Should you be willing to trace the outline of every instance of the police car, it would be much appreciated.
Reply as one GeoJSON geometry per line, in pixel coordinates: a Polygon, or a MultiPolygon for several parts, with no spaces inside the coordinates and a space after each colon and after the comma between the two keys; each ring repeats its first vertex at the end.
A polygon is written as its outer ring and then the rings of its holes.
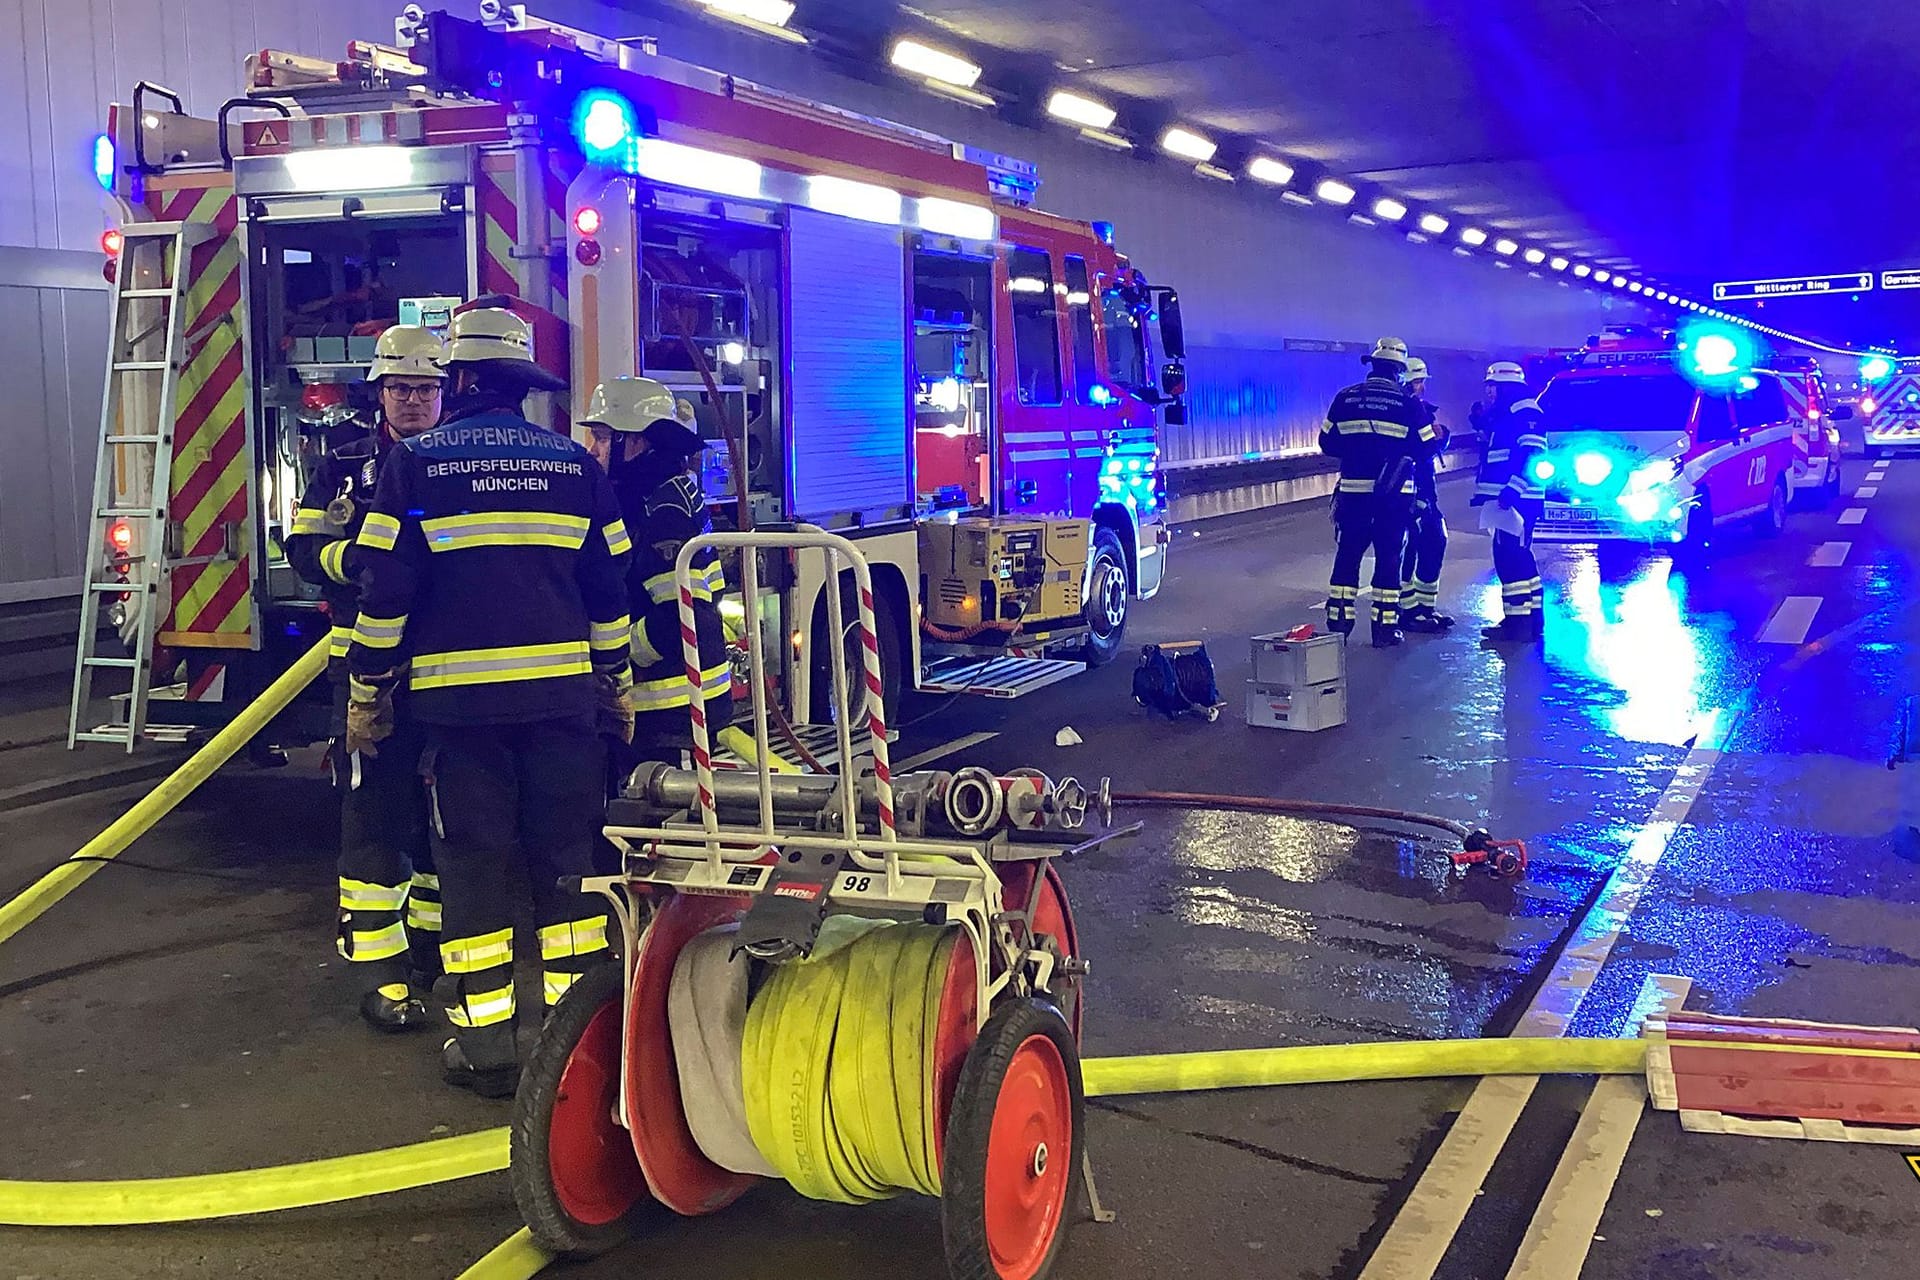
{"type": "Polygon", "coordinates": [[[1716,528],[1750,520],[1765,533],[1779,532],[1795,499],[1825,502],[1838,495],[1840,440],[1833,418],[1851,416],[1845,409],[1830,410],[1818,368],[1810,362],[1784,362],[1771,367],[1754,367],[1744,334],[1697,329],[1684,338],[1636,326],[1611,327],[1565,361],[1539,394],[1549,448],[1531,465],[1547,496],[1534,540],[1553,543],[1634,543],[1704,549],[1716,528]]]}

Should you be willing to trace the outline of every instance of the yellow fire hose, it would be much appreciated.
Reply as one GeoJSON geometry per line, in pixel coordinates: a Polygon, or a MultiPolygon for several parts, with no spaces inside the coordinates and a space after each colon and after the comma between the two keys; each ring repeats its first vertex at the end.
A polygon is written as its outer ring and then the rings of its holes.
{"type": "Polygon", "coordinates": [[[115,858],[198,787],[289,704],[297,694],[325,670],[329,648],[324,637],[253,702],[153,790],[63,864],[54,868],[14,899],[0,906],[0,944],[5,942],[115,858]]]}

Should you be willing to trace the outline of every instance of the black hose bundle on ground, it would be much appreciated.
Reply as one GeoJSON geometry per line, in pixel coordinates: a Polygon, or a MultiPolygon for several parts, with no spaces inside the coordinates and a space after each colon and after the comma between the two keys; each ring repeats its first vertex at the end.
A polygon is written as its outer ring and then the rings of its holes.
{"type": "Polygon", "coordinates": [[[1172,719],[1189,712],[1203,715],[1210,720],[1216,719],[1221,699],[1213,666],[1204,643],[1196,641],[1145,646],[1133,677],[1133,697],[1138,704],[1163,713],[1172,719]]]}

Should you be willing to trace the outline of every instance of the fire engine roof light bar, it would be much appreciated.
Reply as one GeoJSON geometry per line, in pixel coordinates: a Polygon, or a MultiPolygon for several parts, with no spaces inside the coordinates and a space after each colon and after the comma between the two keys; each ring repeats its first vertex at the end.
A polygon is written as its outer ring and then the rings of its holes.
{"type": "Polygon", "coordinates": [[[1327,177],[1321,179],[1315,186],[1314,193],[1317,198],[1326,203],[1338,206],[1350,205],[1357,196],[1356,188],[1337,178],[1327,177]]]}
{"type": "Polygon", "coordinates": [[[1405,217],[1409,208],[1402,202],[1391,197],[1382,196],[1373,203],[1372,212],[1374,216],[1385,222],[1396,222],[1405,217]]]}
{"type": "Polygon", "coordinates": [[[898,192],[879,186],[831,176],[813,175],[806,178],[806,204],[817,211],[875,223],[899,225],[902,220],[903,198],[898,192]]]}
{"type": "Polygon", "coordinates": [[[929,79],[964,88],[972,88],[982,74],[982,67],[957,55],[904,37],[894,44],[890,57],[892,65],[904,71],[929,79]]]}
{"type": "Polygon", "coordinates": [[[1172,126],[1161,135],[1160,147],[1170,154],[1199,163],[1210,161],[1217,150],[1217,144],[1207,137],[1178,126],[1172,126]]]}
{"type": "Polygon", "coordinates": [[[281,160],[296,191],[334,191],[387,189],[408,186],[413,174],[416,149],[402,146],[365,146],[333,148],[319,147],[288,152],[281,160]]]}
{"type": "Polygon", "coordinates": [[[1266,155],[1257,155],[1250,160],[1246,167],[1247,176],[1257,181],[1284,188],[1291,182],[1296,172],[1293,166],[1281,160],[1266,155]]]}
{"type": "Polygon", "coordinates": [[[1461,230],[1460,239],[1463,244],[1471,248],[1476,248],[1485,244],[1489,237],[1488,232],[1478,227],[1466,227],[1461,230]]]}
{"type": "Polygon", "coordinates": [[[763,168],[750,159],[712,152],[656,138],[642,138],[635,141],[631,148],[633,171],[649,180],[667,185],[754,200],[765,199],[763,168]]]}
{"type": "Polygon", "coordinates": [[[1448,230],[1451,224],[1448,218],[1440,214],[1429,212],[1421,216],[1418,225],[1423,232],[1435,236],[1443,234],[1448,230]]]}
{"type": "Polygon", "coordinates": [[[1049,98],[1046,109],[1049,115],[1055,118],[1085,127],[1103,131],[1109,129],[1117,117],[1117,111],[1105,103],[1065,90],[1055,90],[1049,98]]]}
{"type": "Polygon", "coordinates": [[[924,196],[915,201],[916,224],[924,231],[975,241],[992,241],[997,236],[997,218],[991,209],[958,201],[924,196]]]}

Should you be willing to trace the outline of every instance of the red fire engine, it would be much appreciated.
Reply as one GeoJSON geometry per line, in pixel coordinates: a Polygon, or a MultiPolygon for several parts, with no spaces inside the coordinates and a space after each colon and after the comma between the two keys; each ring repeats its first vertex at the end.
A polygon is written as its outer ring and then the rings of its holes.
{"type": "Polygon", "coordinates": [[[1845,407],[1830,409],[1818,367],[1810,360],[1755,361],[1742,331],[1699,326],[1681,335],[1634,326],[1611,326],[1586,346],[1564,357],[1539,395],[1550,446],[1532,465],[1548,496],[1536,537],[1545,542],[1677,544],[1692,551],[1706,547],[1715,528],[1750,519],[1765,532],[1779,532],[1795,498],[1825,503],[1838,494],[1840,483],[1840,438],[1832,420],[1851,416],[1845,407]]]}
{"type": "MultiPolygon", "coordinates": [[[[648,42],[616,42],[493,5],[485,23],[410,10],[393,46],[354,42],[339,62],[265,50],[247,60],[247,91],[204,120],[153,84],[110,112],[114,191],[125,213],[112,245],[115,325],[97,492],[90,609],[119,625],[128,656],[80,651],[72,736],[131,743],[147,731],[148,696],[169,701],[154,718],[188,726],[223,721],[328,627],[319,605],[286,564],[280,542],[312,462],[344,432],[378,331],[394,322],[444,325],[454,309],[499,294],[534,323],[537,358],[572,384],[542,415],[564,431],[597,380],[642,373],[673,386],[714,444],[705,485],[721,525],[813,522],[856,538],[874,569],[888,697],[909,679],[921,689],[1015,696],[1110,659],[1119,649],[1130,602],[1158,591],[1169,542],[1157,459],[1159,423],[1185,414],[1179,301],[1113,249],[1111,228],[1038,213],[1034,166],[671,60],[648,42]],[[134,686],[116,723],[87,731],[92,676],[108,665],[131,668],[134,686]]],[[[780,590],[726,604],[733,622],[785,638],[781,691],[798,722],[826,722],[824,569],[797,560],[762,569],[780,590]]]]}

